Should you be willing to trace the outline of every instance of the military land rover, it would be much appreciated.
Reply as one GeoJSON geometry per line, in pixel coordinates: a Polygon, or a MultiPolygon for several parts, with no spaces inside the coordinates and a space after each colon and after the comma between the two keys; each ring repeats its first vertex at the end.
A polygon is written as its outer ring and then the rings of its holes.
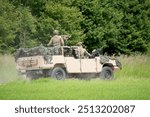
{"type": "Polygon", "coordinates": [[[15,57],[16,63],[16,67],[19,73],[26,75],[26,76],[31,78],[44,77],[50,77],[58,79],[56,80],[61,80],[63,79],[72,77],[73,78],[79,78],[85,76],[91,76],[93,73],[95,78],[109,79],[113,79],[114,75],[113,76],[115,70],[121,69],[121,64],[118,60],[114,58],[110,58],[110,57],[97,54],[98,55],[93,55],[90,57],[80,58],[80,54],[79,47],[77,46],[72,46],[52,47],[45,47],[41,45],[40,46],[33,48],[30,49],[26,48],[20,48],[16,53],[15,57]]]}

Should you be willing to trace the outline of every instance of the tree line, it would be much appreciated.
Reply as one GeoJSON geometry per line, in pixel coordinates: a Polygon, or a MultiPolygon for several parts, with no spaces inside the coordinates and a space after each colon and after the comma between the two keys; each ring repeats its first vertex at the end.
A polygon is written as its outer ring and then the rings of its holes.
{"type": "Polygon", "coordinates": [[[62,34],[68,34],[72,36],[67,42],[68,45],[74,45],[81,40],[90,52],[94,49],[98,48],[102,48],[104,52],[111,54],[131,54],[136,52],[143,53],[147,53],[150,49],[150,0],[0,0],[0,53],[11,53],[15,52],[17,48],[24,47],[33,47],[41,44],[46,45],[49,41],[52,35],[53,30],[55,29],[59,30],[62,34]]]}

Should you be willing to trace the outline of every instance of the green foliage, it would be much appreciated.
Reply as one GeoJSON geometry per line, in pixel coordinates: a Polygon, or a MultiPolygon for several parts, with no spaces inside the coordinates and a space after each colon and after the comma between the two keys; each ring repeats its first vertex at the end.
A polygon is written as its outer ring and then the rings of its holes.
{"type": "Polygon", "coordinates": [[[32,37],[33,35],[36,31],[36,27],[35,22],[36,24],[36,20],[31,14],[31,13],[28,8],[21,7],[21,6],[17,8],[6,0],[5,1],[1,0],[0,1],[0,51],[1,53],[14,52],[16,48],[22,47],[26,47],[33,46],[33,43],[35,43],[35,41],[32,43],[31,44],[33,38],[32,37]],[[28,41],[31,40],[30,42],[28,41]]]}
{"type": "Polygon", "coordinates": [[[35,18],[32,15],[29,9],[21,7],[20,7],[16,10],[20,10],[18,12],[18,19],[17,26],[18,24],[17,31],[15,41],[19,42],[19,46],[20,45],[19,47],[33,47],[36,45],[36,41],[37,41],[34,37],[35,32],[36,34],[36,23],[37,23],[35,18]]]}
{"type": "Polygon", "coordinates": [[[31,9],[31,13],[35,16],[36,14],[36,16],[40,16],[40,13],[43,12],[45,3],[48,1],[46,0],[9,0],[11,3],[18,7],[22,6],[27,7],[31,9]]]}
{"type": "Polygon", "coordinates": [[[86,36],[85,43],[91,51],[95,48],[100,47],[104,48],[104,52],[105,51],[111,54],[112,53],[121,53],[130,54],[131,52],[135,52],[137,51],[142,52],[146,52],[147,50],[147,43],[150,39],[150,16],[149,18],[150,5],[146,3],[146,0],[142,1],[138,0],[132,1],[127,0],[123,1],[117,0],[102,0],[84,1],[79,0],[74,2],[75,6],[78,6],[82,12],[83,15],[85,19],[83,23],[82,27],[85,31],[86,36]]]}
{"type": "Polygon", "coordinates": [[[63,4],[57,1],[58,2],[52,1],[48,1],[46,5],[45,6],[45,11],[44,11],[39,19],[39,31],[40,33],[38,37],[40,38],[41,42],[45,43],[46,44],[49,40],[52,35],[52,31],[55,29],[60,30],[61,33],[64,34],[68,34],[72,36],[70,40],[68,42],[69,45],[76,44],[78,41],[83,40],[84,35],[82,30],[81,29],[80,22],[84,20],[83,19],[82,15],[78,9],[74,7],[68,7],[65,3],[63,4]]]}
{"type": "Polygon", "coordinates": [[[2,0],[0,0],[0,52],[3,53],[10,51],[12,48],[9,46],[12,44],[15,37],[15,34],[14,34],[16,31],[16,29],[15,29],[17,21],[15,20],[14,20],[17,16],[17,12],[15,11],[15,7],[7,2],[6,2],[2,0]]]}
{"type": "Polygon", "coordinates": [[[68,45],[73,45],[80,41],[83,41],[89,51],[91,51],[96,48],[103,48],[103,51],[112,54],[116,53],[117,54],[121,53],[124,54],[131,54],[137,52],[146,53],[149,49],[148,45],[150,42],[150,4],[149,0],[0,0],[0,53],[10,52],[14,52],[16,48],[23,47],[32,47],[41,44],[46,45],[52,35],[52,30],[56,29],[60,30],[61,34],[69,34],[72,36],[70,40],[68,40],[68,45]]]}

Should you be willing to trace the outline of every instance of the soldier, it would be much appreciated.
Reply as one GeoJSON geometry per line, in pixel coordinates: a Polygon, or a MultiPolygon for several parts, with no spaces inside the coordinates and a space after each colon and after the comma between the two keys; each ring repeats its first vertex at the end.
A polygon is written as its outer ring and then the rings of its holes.
{"type": "Polygon", "coordinates": [[[80,42],[76,44],[78,45],[76,46],[79,46],[79,50],[80,56],[81,59],[85,58],[89,58],[91,56],[87,51],[84,47],[83,49],[82,42],[80,42]]]}
{"type": "Polygon", "coordinates": [[[54,36],[53,36],[47,45],[50,46],[54,47],[55,46],[64,46],[64,42],[63,38],[59,35],[59,31],[58,30],[54,30],[53,33],[54,36]]]}

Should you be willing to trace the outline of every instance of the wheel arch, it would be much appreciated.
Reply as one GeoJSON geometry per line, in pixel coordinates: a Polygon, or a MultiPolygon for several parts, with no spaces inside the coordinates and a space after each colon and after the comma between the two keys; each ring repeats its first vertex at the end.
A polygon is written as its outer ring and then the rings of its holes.
{"type": "Polygon", "coordinates": [[[52,70],[57,67],[59,67],[65,70],[66,73],[68,73],[67,69],[65,64],[59,63],[57,64],[55,64],[53,68],[52,69],[52,70]]]}
{"type": "Polygon", "coordinates": [[[113,64],[109,63],[105,63],[104,65],[103,63],[102,69],[104,67],[108,67],[112,68],[113,71],[114,69],[114,68],[113,64]]]}
{"type": "Polygon", "coordinates": [[[64,64],[60,63],[59,64],[55,64],[53,68],[53,69],[57,67],[62,67],[60,68],[66,69],[66,66],[64,64]]]}

